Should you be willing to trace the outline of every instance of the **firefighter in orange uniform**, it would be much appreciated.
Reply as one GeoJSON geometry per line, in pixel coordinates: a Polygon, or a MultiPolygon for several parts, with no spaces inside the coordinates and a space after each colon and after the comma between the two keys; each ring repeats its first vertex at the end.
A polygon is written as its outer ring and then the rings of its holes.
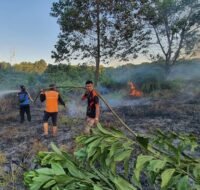
{"type": "Polygon", "coordinates": [[[51,117],[53,125],[52,131],[52,135],[55,136],[57,135],[57,123],[58,107],[58,103],[62,104],[65,108],[65,104],[61,97],[59,93],[56,89],[56,87],[54,84],[50,84],[52,85],[49,85],[49,89],[45,91],[41,89],[40,100],[42,102],[46,101],[46,103],[43,120],[44,123],[43,124],[44,135],[47,136],[48,136],[49,127],[48,126],[48,119],[51,117]]]}
{"type": "Polygon", "coordinates": [[[93,82],[91,81],[86,81],[85,85],[86,89],[86,91],[82,97],[82,101],[83,100],[87,99],[88,107],[87,105],[86,120],[86,125],[84,131],[85,134],[90,134],[91,130],[91,128],[99,122],[100,111],[99,102],[99,98],[97,94],[94,89],[93,82]]]}

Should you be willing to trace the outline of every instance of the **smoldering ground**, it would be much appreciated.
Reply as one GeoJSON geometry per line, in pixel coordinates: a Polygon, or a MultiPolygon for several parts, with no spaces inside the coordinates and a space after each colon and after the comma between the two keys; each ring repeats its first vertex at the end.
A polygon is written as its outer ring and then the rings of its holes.
{"type": "MultiPolygon", "coordinates": [[[[148,134],[153,133],[156,129],[160,129],[165,132],[172,131],[179,133],[185,133],[192,134],[199,138],[200,126],[200,98],[198,94],[199,87],[197,83],[199,78],[198,73],[198,65],[194,71],[188,67],[182,68],[188,72],[181,76],[181,65],[177,65],[178,69],[174,68],[165,81],[173,82],[177,80],[181,82],[179,90],[167,89],[175,92],[172,96],[168,96],[165,89],[158,89],[159,92],[164,92],[161,97],[159,94],[155,97],[150,94],[155,92],[148,93],[140,98],[129,97],[129,88],[127,84],[128,80],[138,83],[138,87],[140,90],[140,81],[146,82],[147,79],[151,79],[152,74],[148,73],[162,73],[153,68],[146,73],[144,68],[136,68],[137,72],[133,70],[127,76],[118,70],[117,75],[109,75],[113,80],[117,79],[119,86],[109,88],[103,85],[97,88],[108,103],[131,129],[139,133],[144,133],[148,134]],[[181,98],[184,93],[190,99],[181,98]],[[193,92],[191,97],[186,91],[193,92]],[[146,76],[145,81],[141,76],[146,76]],[[191,90],[183,90],[187,87],[191,90]],[[179,79],[175,78],[179,75],[179,79]],[[189,78],[187,76],[191,74],[189,78]]],[[[74,138],[82,132],[84,124],[85,112],[86,114],[87,101],[81,101],[81,96],[85,91],[72,94],[62,93],[63,97],[67,96],[66,109],[60,107],[59,117],[58,136],[54,138],[45,139],[41,137],[42,131],[42,120],[44,107],[38,99],[36,104],[31,104],[32,122],[30,123],[26,121],[22,126],[18,120],[17,97],[15,96],[18,91],[11,91],[2,91],[3,98],[0,99],[4,102],[4,106],[12,105],[9,110],[1,109],[1,120],[7,122],[1,122],[0,139],[0,144],[1,154],[5,155],[7,160],[1,167],[6,174],[15,172],[19,174],[15,183],[16,187],[21,190],[25,189],[23,182],[23,171],[32,169],[36,166],[33,160],[39,150],[49,150],[49,144],[52,140],[59,147],[69,150],[73,149],[74,143],[74,138]],[[19,167],[19,165],[23,165],[25,169],[19,167]],[[13,95],[11,98],[7,95],[13,95]],[[11,168],[11,163],[13,167],[11,168]]],[[[121,124],[106,107],[100,99],[101,109],[101,115],[100,122],[106,126],[107,122],[111,126],[119,129],[128,134],[121,124]]],[[[5,190],[10,188],[4,187],[5,190]]]]}
{"type": "MultiPolygon", "coordinates": [[[[190,100],[194,97],[198,95],[200,87],[199,88],[200,76],[200,64],[194,61],[194,63],[190,64],[179,64],[172,67],[170,72],[166,77],[164,73],[164,69],[159,65],[144,64],[139,67],[137,66],[130,66],[130,69],[127,70],[128,65],[117,68],[110,73],[108,73],[111,79],[119,84],[119,87],[111,88],[101,85],[97,87],[97,89],[111,107],[116,108],[116,107],[129,106],[150,105],[152,102],[150,97],[146,94],[142,97],[137,99],[129,96],[129,88],[127,84],[128,81],[132,81],[136,83],[139,89],[145,88],[144,87],[143,83],[147,83],[152,80],[153,76],[153,82],[167,82],[175,88],[175,95],[178,100],[178,97],[183,98],[190,100]],[[126,74],[124,74],[124,70],[126,70],[126,74]],[[176,84],[178,86],[176,89],[176,84]]],[[[81,91],[73,97],[69,97],[67,103],[67,114],[71,117],[85,117],[86,103],[81,101],[81,94],[84,91],[81,91]]],[[[4,97],[11,94],[17,94],[18,90],[8,90],[10,89],[0,91],[0,97],[4,97]]],[[[101,107],[103,110],[107,108],[105,104],[100,100],[101,107]]],[[[162,89],[155,89],[155,91],[160,91],[162,94],[162,89]]],[[[66,93],[65,96],[69,96],[66,93]]]]}

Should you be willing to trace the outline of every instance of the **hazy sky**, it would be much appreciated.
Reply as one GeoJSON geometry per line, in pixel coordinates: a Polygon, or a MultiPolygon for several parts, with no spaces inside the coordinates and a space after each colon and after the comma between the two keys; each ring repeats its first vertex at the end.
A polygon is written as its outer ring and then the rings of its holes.
{"type": "Polygon", "coordinates": [[[0,0],[0,38],[0,61],[5,61],[13,63],[18,63],[22,61],[29,61],[33,62],[40,59],[45,59],[49,63],[53,63],[53,60],[51,58],[51,52],[54,48],[59,32],[59,27],[56,22],[56,18],[50,16],[50,12],[52,4],[56,0],[0,0]]]}

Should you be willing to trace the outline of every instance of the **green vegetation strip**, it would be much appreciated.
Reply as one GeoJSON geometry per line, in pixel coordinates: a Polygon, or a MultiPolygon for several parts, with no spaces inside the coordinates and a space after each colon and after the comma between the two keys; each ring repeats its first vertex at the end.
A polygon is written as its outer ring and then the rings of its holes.
{"type": "Polygon", "coordinates": [[[147,178],[145,184],[156,189],[166,190],[170,189],[179,190],[199,190],[200,184],[200,159],[196,157],[196,148],[199,148],[196,138],[187,135],[178,135],[170,132],[166,134],[158,130],[154,136],[144,138],[139,135],[135,140],[127,138],[124,134],[114,128],[106,129],[99,124],[94,128],[91,136],[81,135],[76,138],[77,147],[73,156],[59,149],[52,143],[52,152],[41,152],[38,154],[37,161],[39,168],[24,174],[24,182],[30,190],[41,190],[45,189],[60,190],[74,190],[78,189],[83,190],[134,190],[143,188],[142,178],[147,178]],[[195,162],[181,154],[183,152],[189,154],[195,161],[195,162]]]}

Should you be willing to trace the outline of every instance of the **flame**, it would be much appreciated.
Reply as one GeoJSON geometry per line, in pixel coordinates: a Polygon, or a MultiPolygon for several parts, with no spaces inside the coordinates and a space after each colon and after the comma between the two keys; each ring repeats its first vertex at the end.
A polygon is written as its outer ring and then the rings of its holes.
{"type": "Polygon", "coordinates": [[[132,96],[137,97],[141,97],[143,95],[142,91],[141,91],[137,89],[135,84],[133,82],[129,81],[128,83],[130,90],[129,95],[132,96]]]}

